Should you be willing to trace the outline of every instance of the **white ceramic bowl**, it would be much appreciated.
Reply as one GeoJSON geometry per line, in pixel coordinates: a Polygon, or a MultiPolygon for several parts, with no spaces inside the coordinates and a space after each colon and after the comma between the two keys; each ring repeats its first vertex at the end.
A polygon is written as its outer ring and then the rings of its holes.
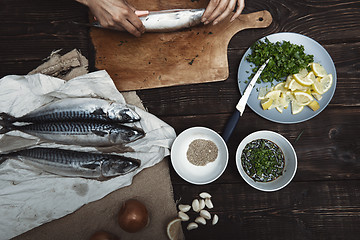
{"type": "Polygon", "coordinates": [[[212,130],[208,128],[202,127],[192,127],[182,132],[174,141],[171,148],[171,161],[174,168],[178,175],[187,181],[193,184],[201,185],[210,183],[214,181],[222,175],[226,168],[228,161],[228,152],[227,145],[219,134],[212,130]],[[186,154],[189,146],[192,141],[197,139],[210,140],[215,143],[218,149],[218,155],[215,161],[209,163],[204,166],[198,166],[194,165],[188,161],[186,154]]]}
{"type": "Polygon", "coordinates": [[[295,175],[297,168],[297,158],[295,150],[291,144],[286,138],[279,134],[275,132],[263,130],[264,131],[258,131],[251,134],[244,138],[239,145],[236,154],[236,164],[239,172],[243,179],[251,186],[259,190],[268,192],[273,191],[279,190],[283,188],[290,183],[295,175]],[[241,158],[242,152],[245,146],[250,142],[257,139],[266,139],[271,141],[279,146],[283,153],[285,158],[285,165],[284,169],[283,174],[276,179],[272,181],[268,182],[259,182],[255,181],[250,177],[245,172],[241,163],[241,158]]]}

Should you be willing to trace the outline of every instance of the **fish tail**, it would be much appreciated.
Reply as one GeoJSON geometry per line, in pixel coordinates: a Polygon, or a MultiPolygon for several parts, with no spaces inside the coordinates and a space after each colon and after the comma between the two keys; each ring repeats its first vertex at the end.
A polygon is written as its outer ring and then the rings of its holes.
{"type": "Polygon", "coordinates": [[[1,112],[0,115],[0,125],[6,125],[10,123],[13,123],[14,122],[16,118],[7,113],[3,112],[1,112]]]}

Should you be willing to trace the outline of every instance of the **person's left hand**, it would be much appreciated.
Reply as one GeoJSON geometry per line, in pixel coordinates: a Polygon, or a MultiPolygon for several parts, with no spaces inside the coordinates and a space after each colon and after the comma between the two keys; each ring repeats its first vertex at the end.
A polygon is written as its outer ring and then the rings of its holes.
{"type": "Polygon", "coordinates": [[[226,18],[235,8],[236,7],[236,3],[238,3],[237,9],[233,16],[231,17],[230,22],[231,22],[237,18],[241,13],[245,6],[245,4],[244,0],[210,0],[210,1],[203,15],[201,21],[205,24],[209,24],[207,23],[213,22],[214,25],[226,18]]]}

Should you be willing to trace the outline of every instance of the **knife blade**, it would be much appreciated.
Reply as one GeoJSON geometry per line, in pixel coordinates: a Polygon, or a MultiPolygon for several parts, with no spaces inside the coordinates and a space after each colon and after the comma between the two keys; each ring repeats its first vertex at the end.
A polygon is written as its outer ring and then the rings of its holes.
{"type": "Polygon", "coordinates": [[[246,88],[243,95],[242,96],[236,106],[236,109],[228,121],[223,132],[222,136],[226,143],[228,141],[232,133],[236,126],[239,119],[242,115],[244,111],[249,97],[251,92],[262,72],[264,70],[270,59],[267,59],[267,60],[258,70],[246,88]]]}

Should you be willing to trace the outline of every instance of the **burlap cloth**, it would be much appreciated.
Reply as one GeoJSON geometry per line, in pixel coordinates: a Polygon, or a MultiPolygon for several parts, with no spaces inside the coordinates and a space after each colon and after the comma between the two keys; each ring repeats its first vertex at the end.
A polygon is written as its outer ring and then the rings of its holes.
{"type": "MultiPolygon", "coordinates": [[[[165,158],[164,160],[152,167],[145,169],[135,176],[131,185],[113,192],[102,199],[88,204],[82,207],[73,213],[62,218],[33,229],[12,239],[34,239],[41,240],[50,239],[54,240],[75,239],[79,240],[84,239],[89,239],[93,233],[99,230],[104,230],[116,234],[121,240],[130,239],[144,239],[155,240],[167,239],[166,228],[168,222],[175,218],[177,214],[176,206],[174,201],[173,192],[168,165],[169,159],[165,158]],[[142,201],[148,208],[150,216],[150,224],[144,229],[137,233],[127,233],[120,228],[117,222],[118,212],[122,203],[126,200],[131,198],[135,198],[142,201]]],[[[56,51],[51,54],[48,61],[30,73],[41,73],[61,78],[67,80],[87,73],[87,69],[88,63],[86,58],[81,55],[79,51],[74,50],[62,56],[56,51]]],[[[122,92],[126,102],[144,109],[141,99],[137,96],[136,92],[122,92]]],[[[184,239],[182,230],[180,228],[181,238],[184,239]]]]}

